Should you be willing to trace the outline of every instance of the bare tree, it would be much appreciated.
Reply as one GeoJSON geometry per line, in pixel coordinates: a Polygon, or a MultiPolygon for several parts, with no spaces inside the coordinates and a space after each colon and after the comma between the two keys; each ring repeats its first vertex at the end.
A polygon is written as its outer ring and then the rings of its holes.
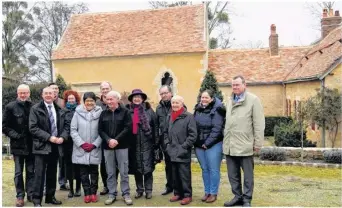
{"type": "Polygon", "coordinates": [[[2,23],[3,28],[2,33],[2,70],[3,76],[17,80],[23,81],[27,81],[27,75],[29,72],[29,66],[35,65],[38,58],[34,54],[28,55],[26,46],[33,41],[40,42],[42,38],[41,35],[42,31],[40,27],[35,27],[34,23],[33,18],[32,8],[28,10],[28,6],[27,2],[11,2],[7,1],[2,3],[3,20],[2,23]]]}
{"type": "Polygon", "coordinates": [[[321,28],[320,21],[322,17],[323,9],[328,9],[328,12],[330,9],[334,9],[335,3],[336,2],[332,1],[330,2],[315,2],[305,3],[305,8],[307,11],[314,19],[312,26],[313,29],[321,31],[321,28]]]}
{"type": "Polygon", "coordinates": [[[248,42],[244,44],[240,44],[239,47],[239,48],[252,49],[263,48],[264,44],[261,40],[255,41],[254,42],[250,40],[248,42]]]}
{"type": "Polygon", "coordinates": [[[39,80],[48,80],[52,81],[52,60],[51,60],[53,48],[57,46],[69,22],[72,15],[75,14],[79,14],[88,11],[87,5],[83,3],[78,3],[70,5],[66,3],[57,1],[53,2],[39,2],[34,9],[34,11],[37,15],[35,21],[37,25],[44,29],[42,35],[43,39],[39,42],[35,41],[31,42],[33,53],[38,54],[39,60],[35,67],[32,67],[30,71],[31,75],[35,77],[39,80]]]}

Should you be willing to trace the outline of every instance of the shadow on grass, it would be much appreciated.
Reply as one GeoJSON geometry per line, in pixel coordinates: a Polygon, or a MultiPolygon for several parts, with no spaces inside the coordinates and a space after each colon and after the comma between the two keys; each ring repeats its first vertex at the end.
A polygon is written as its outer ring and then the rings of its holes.
{"type": "MultiPolygon", "coordinates": [[[[342,185],[341,178],[341,169],[328,169],[308,167],[255,165],[255,180],[252,206],[298,206],[305,207],[330,206],[341,207],[341,189],[342,185]]],[[[233,198],[227,176],[226,165],[222,164],[221,169],[221,178],[218,196],[218,200],[212,204],[204,203],[200,200],[204,193],[201,174],[201,170],[198,164],[192,164],[192,174],[193,202],[188,206],[193,206],[202,207],[206,206],[215,207],[222,207],[224,202],[233,198]]],[[[134,177],[130,175],[130,181],[131,193],[135,207],[142,207],[147,206],[151,207],[172,206],[181,206],[178,202],[172,203],[168,201],[172,194],[165,196],[159,194],[164,190],[165,184],[165,179],[164,164],[162,163],[157,165],[154,175],[153,192],[153,198],[149,200],[143,198],[136,200],[134,198],[135,190],[134,177]]],[[[2,206],[15,206],[14,168],[14,164],[12,160],[3,160],[2,179],[2,206]]],[[[70,199],[67,198],[68,191],[56,190],[56,198],[63,202],[62,206],[73,207],[73,206],[92,207],[105,206],[104,202],[107,196],[99,196],[99,202],[86,204],[83,201],[83,190],[82,197],[78,197],[70,199]]],[[[126,206],[119,194],[116,201],[112,206],[126,206]]],[[[99,178],[99,191],[102,190],[102,182],[99,178]]],[[[32,204],[25,201],[25,206],[32,206],[32,204]]],[[[53,206],[42,203],[43,206],[53,206]]]]}

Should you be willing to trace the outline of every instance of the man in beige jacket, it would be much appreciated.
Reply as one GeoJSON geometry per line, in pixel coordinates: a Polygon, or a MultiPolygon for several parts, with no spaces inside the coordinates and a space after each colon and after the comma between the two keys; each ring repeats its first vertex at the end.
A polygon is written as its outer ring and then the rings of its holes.
{"type": "Polygon", "coordinates": [[[238,205],[242,205],[247,207],[251,205],[254,183],[254,164],[253,155],[254,151],[258,152],[262,146],[264,138],[265,121],[263,109],[260,99],[255,95],[247,91],[245,80],[242,76],[235,76],[232,81],[232,86],[233,92],[231,96],[227,101],[226,124],[225,123],[223,146],[223,152],[226,156],[226,160],[228,172],[228,176],[232,189],[232,191],[235,196],[232,200],[224,203],[224,206],[228,207],[238,205]],[[241,174],[241,168],[244,173],[244,189],[242,193],[241,174]]]}

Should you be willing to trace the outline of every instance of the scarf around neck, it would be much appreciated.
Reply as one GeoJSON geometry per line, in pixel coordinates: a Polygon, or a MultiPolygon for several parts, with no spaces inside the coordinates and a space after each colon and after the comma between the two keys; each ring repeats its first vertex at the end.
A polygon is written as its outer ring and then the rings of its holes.
{"type": "Polygon", "coordinates": [[[152,134],[148,119],[144,108],[142,103],[138,105],[133,103],[132,102],[131,107],[133,110],[133,123],[132,121],[133,127],[133,134],[138,134],[138,125],[140,122],[141,126],[141,127],[145,135],[148,136],[152,134]]]}

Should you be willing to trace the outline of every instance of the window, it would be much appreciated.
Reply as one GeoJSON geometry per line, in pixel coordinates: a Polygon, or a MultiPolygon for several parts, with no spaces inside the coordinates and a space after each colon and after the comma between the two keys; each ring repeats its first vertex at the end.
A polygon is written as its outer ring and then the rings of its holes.
{"type": "Polygon", "coordinates": [[[169,72],[166,72],[163,76],[161,80],[161,85],[168,85],[172,87],[173,78],[171,77],[169,72]]]}

